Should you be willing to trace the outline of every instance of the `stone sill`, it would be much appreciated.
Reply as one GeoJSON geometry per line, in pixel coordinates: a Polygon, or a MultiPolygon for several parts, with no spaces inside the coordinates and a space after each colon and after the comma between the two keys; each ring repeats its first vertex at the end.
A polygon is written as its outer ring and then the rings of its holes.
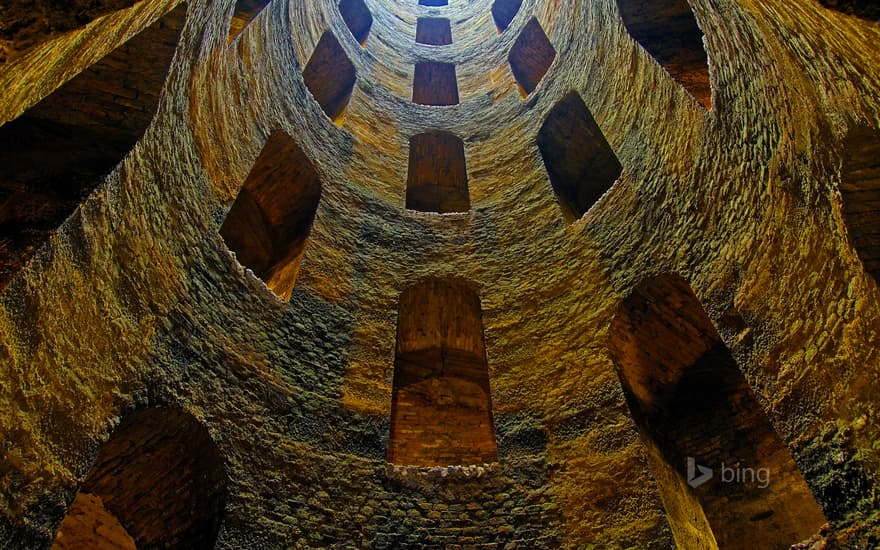
{"type": "Polygon", "coordinates": [[[428,466],[399,465],[386,462],[386,474],[389,479],[404,481],[408,480],[412,481],[446,479],[453,480],[463,480],[478,479],[497,472],[500,468],[499,462],[472,465],[428,466]]]}

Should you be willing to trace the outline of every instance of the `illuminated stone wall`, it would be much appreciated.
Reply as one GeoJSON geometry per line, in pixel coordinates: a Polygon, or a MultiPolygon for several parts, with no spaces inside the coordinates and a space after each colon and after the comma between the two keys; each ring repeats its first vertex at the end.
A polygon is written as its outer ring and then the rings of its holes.
{"type": "MultiPolygon", "coordinates": [[[[426,7],[414,0],[364,0],[373,22],[345,18],[334,1],[274,0],[261,4],[191,0],[152,122],[126,157],[14,273],[0,296],[0,547],[48,547],[111,436],[140,410],[173,409],[201,425],[222,458],[224,504],[216,537],[218,548],[499,546],[500,548],[668,547],[674,544],[671,509],[694,512],[696,499],[664,500],[664,483],[683,483],[684,463],[658,469],[634,418],[612,352],[618,345],[611,327],[621,305],[648,277],[677,274],[691,289],[830,524],[821,537],[837,545],[869,546],[877,541],[880,288],[862,260],[870,232],[848,220],[874,220],[873,210],[853,217],[848,198],[876,192],[863,136],[875,135],[880,120],[880,31],[866,15],[858,18],[809,0],[691,0],[697,25],[705,36],[712,101],[694,97],[641,46],[626,27],[616,0],[524,0],[492,12],[492,2],[451,0],[448,6],[426,7]],[[400,293],[422,280],[460,280],[480,296],[497,463],[441,468],[387,464],[400,293]],[[312,166],[321,184],[290,297],[275,295],[228,247],[220,231],[270,135],[283,130],[312,166]],[[544,120],[571,91],[577,93],[621,168],[619,179],[581,215],[562,208],[537,141],[544,120]],[[406,208],[411,138],[427,132],[446,132],[463,142],[469,205],[443,214],[406,208]],[[441,106],[413,103],[416,67],[424,62],[454,65],[457,103],[441,106]],[[510,55],[524,29],[538,25],[556,54],[526,49],[528,86],[517,80],[510,55]],[[450,20],[452,45],[416,43],[418,18],[450,20]]],[[[142,0],[68,32],[50,36],[0,67],[0,122],[9,123],[178,6],[175,0],[142,0]]],[[[664,14],[641,14],[639,24],[650,29],[664,14]]]]}

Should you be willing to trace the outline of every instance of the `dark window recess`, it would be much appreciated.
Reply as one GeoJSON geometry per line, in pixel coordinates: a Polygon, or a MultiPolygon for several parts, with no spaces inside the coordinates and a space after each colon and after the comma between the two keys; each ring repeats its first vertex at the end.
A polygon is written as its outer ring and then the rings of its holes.
{"type": "Polygon", "coordinates": [[[522,0],[496,0],[492,6],[491,12],[496,25],[500,32],[506,30],[518,12],[522,4],[522,0]]]}
{"type": "Polygon", "coordinates": [[[373,18],[368,8],[363,0],[342,0],[339,4],[339,9],[343,19],[354,37],[361,45],[365,44],[373,23],[373,18]]]}
{"type": "Polygon", "coordinates": [[[508,58],[513,74],[521,88],[521,95],[525,96],[533,92],[546,73],[556,56],[556,52],[537,19],[532,18],[523,29],[510,52],[508,58]]]}
{"type": "Polygon", "coordinates": [[[459,283],[444,281],[427,281],[406,289],[400,297],[393,384],[391,432],[389,439],[388,462],[422,466],[440,466],[478,464],[497,461],[497,450],[491,405],[488,368],[484,344],[480,300],[476,293],[459,283]]]}
{"type": "Polygon", "coordinates": [[[413,92],[413,102],[419,104],[441,106],[454,105],[459,103],[455,65],[450,63],[430,62],[420,62],[415,65],[413,92]]]}
{"type": "Polygon", "coordinates": [[[581,98],[576,92],[569,92],[550,112],[539,130],[537,143],[551,183],[566,218],[569,222],[579,218],[607,191],[620,176],[622,167],[597,124],[581,98]]]}
{"type": "Polygon", "coordinates": [[[648,2],[644,0],[617,0],[618,7],[625,26],[631,36],[677,81],[699,102],[707,109],[711,109],[711,92],[708,65],[708,57],[703,44],[703,36],[691,7],[686,0],[658,0],[648,2]]]}
{"type": "Polygon", "coordinates": [[[443,213],[454,212],[467,212],[470,208],[467,174],[463,141],[454,135],[443,132],[431,132],[413,136],[410,140],[410,150],[407,186],[406,207],[414,210],[443,213]]]}
{"type": "Polygon", "coordinates": [[[96,462],[72,504],[60,527],[52,548],[58,550],[73,548],[178,548],[213,549],[222,522],[227,484],[223,458],[206,429],[187,413],[173,409],[152,408],[133,413],[125,418],[102,448],[96,462]]]}
{"type": "Polygon", "coordinates": [[[419,0],[419,5],[432,7],[447,6],[448,4],[448,0],[419,0]]]}
{"type": "Polygon", "coordinates": [[[4,287],[101,181],[126,155],[143,135],[157,111],[160,96],[186,15],[186,8],[182,4],[49,95],[18,118],[0,127],[0,231],[0,288],[4,287]]]}
{"type": "Polygon", "coordinates": [[[307,87],[329,118],[337,124],[341,124],[356,81],[356,73],[355,68],[332,32],[328,31],[323,34],[303,72],[303,77],[307,87]]]}
{"type": "Polygon", "coordinates": [[[227,39],[227,43],[232,42],[269,3],[272,0],[238,0],[235,5],[233,15],[230,21],[229,33],[227,39]]]}
{"type": "Polygon", "coordinates": [[[626,399],[642,438],[676,544],[681,548],[782,548],[811,537],[827,521],[784,443],[778,437],[765,413],[687,282],[676,276],[651,278],[640,285],[621,303],[609,330],[610,348],[626,399]],[[710,480],[702,468],[714,470],[710,480]]]}
{"type": "Polygon", "coordinates": [[[865,19],[873,23],[880,21],[880,4],[875,0],[820,0],[821,4],[826,7],[843,13],[865,19]]]}
{"type": "Polygon", "coordinates": [[[417,23],[416,43],[432,45],[445,45],[452,44],[452,38],[451,25],[449,19],[437,18],[418,18],[417,23]]]}
{"type": "Polygon", "coordinates": [[[272,134],[261,152],[229,212],[220,230],[221,235],[240,263],[251,270],[277,295],[287,301],[291,296],[321,195],[321,181],[313,165],[296,143],[285,132],[277,131],[272,134]]]}
{"type": "Polygon", "coordinates": [[[866,271],[880,283],[880,129],[861,126],[850,131],[844,142],[844,158],[840,188],[843,202],[843,214],[852,243],[865,267],[866,271]]]}
{"type": "Polygon", "coordinates": [[[126,9],[135,4],[138,0],[108,0],[84,2],[63,2],[56,0],[31,0],[27,2],[15,3],[8,1],[3,3],[2,20],[0,27],[0,64],[4,64],[41,45],[52,40],[61,34],[84,27],[93,21],[108,14],[126,9]]]}

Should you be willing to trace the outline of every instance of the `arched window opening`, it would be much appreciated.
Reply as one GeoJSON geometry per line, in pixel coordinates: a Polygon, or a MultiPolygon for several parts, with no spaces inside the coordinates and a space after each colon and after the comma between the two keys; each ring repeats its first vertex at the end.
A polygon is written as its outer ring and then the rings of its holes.
{"type": "Polygon", "coordinates": [[[851,241],[867,271],[876,281],[880,282],[880,130],[865,126],[858,126],[849,132],[844,142],[844,155],[840,188],[843,204],[843,214],[851,241]]]}
{"type": "Polygon", "coordinates": [[[456,136],[445,132],[430,132],[413,136],[410,140],[410,150],[406,202],[406,208],[426,212],[448,213],[453,212],[467,212],[470,208],[468,182],[463,141],[456,136]]]}
{"type": "Polygon", "coordinates": [[[520,87],[520,93],[523,98],[532,93],[536,88],[545,75],[556,56],[556,51],[537,19],[533,18],[526,24],[507,57],[513,74],[520,87]]]}
{"type": "Polygon", "coordinates": [[[500,33],[506,30],[518,12],[522,4],[522,0],[496,0],[493,4],[491,9],[494,21],[500,33]]]}
{"type": "Polygon", "coordinates": [[[58,228],[92,192],[106,175],[124,158],[146,131],[158,108],[160,96],[186,16],[186,6],[181,5],[157,20],[151,25],[62,86],[17,118],[0,127],[0,231],[0,288],[5,287],[13,275],[21,269],[58,228]]]}
{"type": "Polygon", "coordinates": [[[341,126],[344,119],[345,112],[356,82],[356,70],[340,44],[332,32],[328,31],[323,34],[302,74],[306,86],[329,118],[341,126]]]}
{"type": "Polygon", "coordinates": [[[614,183],[620,177],[622,167],[598,125],[577,92],[570,92],[553,107],[538,132],[537,143],[551,183],[567,221],[571,222],[583,216],[591,207],[614,183]]]}
{"type": "Polygon", "coordinates": [[[782,548],[809,538],[827,521],[786,447],[775,432],[764,411],[692,290],[682,278],[670,276],[650,279],[637,287],[621,304],[610,328],[611,352],[632,414],[648,451],[649,461],[659,488],[673,534],[680,548],[782,548]]]}
{"type": "Polygon", "coordinates": [[[80,2],[60,2],[56,0],[32,0],[18,4],[29,9],[13,9],[17,5],[10,1],[3,3],[11,7],[3,9],[2,18],[3,23],[0,27],[0,64],[9,62],[52,40],[62,34],[85,26],[106,15],[126,9],[135,4],[139,0],[107,0],[84,3],[80,2]]]}
{"type": "Polygon", "coordinates": [[[703,44],[703,34],[699,27],[695,16],[687,0],[656,0],[649,2],[641,0],[617,0],[618,8],[627,31],[659,64],[699,102],[707,109],[712,108],[711,91],[708,63],[708,56],[703,44]]]}
{"type": "Polygon", "coordinates": [[[821,4],[827,8],[849,15],[865,19],[873,23],[880,21],[880,5],[874,0],[819,0],[821,4]]]}
{"type": "Polygon", "coordinates": [[[226,485],[223,458],[206,429],[189,414],[175,409],[152,408],[136,412],[126,417],[102,448],[97,460],[61,524],[52,548],[56,550],[91,548],[99,550],[145,548],[178,548],[209,549],[214,547],[224,512],[226,485]]]}
{"type": "Polygon", "coordinates": [[[234,41],[243,31],[272,0],[237,0],[230,23],[229,33],[227,39],[227,43],[234,41]]]}
{"type": "Polygon", "coordinates": [[[373,23],[373,16],[363,0],[341,0],[339,7],[340,12],[344,21],[354,37],[364,47],[371,28],[373,23]]]}
{"type": "Polygon", "coordinates": [[[497,461],[497,451],[491,405],[488,367],[483,337],[481,306],[478,294],[458,283],[434,280],[414,285],[403,292],[400,299],[393,385],[391,430],[389,441],[388,462],[421,466],[442,466],[476,464],[497,461]]]}
{"type": "Polygon", "coordinates": [[[220,229],[220,233],[227,245],[236,255],[238,261],[266,283],[267,287],[284,300],[289,300],[292,293],[321,196],[321,182],[315,167],[298,145],[284,131],[276,131],[271,135],[256,161],[220,229]]]}

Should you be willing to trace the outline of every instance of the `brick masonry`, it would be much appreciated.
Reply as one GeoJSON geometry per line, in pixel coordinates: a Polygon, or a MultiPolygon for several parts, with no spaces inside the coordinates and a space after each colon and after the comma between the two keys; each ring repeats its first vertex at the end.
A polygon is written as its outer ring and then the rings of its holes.
{"type": "MultiPolygon", "coordinates": [[[[351,36],[334,2],[272,1],[228,48],[229,4],[193,0],[155,120],[135,147],[0,294],[0,490],[0,547],[47,547],[105,441],[128,412],[152,405],[181,407],[205,426],[223,456],[228,492],[217,543],[220,548],[440,546],[450,544],[520,547],[670,547],[673,543],[656,480],[609,355],[609,327],[620,302],[650,273],[678,273],[687,280],[832,525],[822,536],[840,546],[876,544],[877,417],[880,289],[859,260],[841,211],[839,188],[845,137],[856,124],[876,128],[880,119],[879,32],[871,21],[828,10],[811,0],[696,0],[692,3],[706,40],[714,99],[708,112],[628,35],[613,1],[525,0],[508,30],[498,34],[487,1],[432,8],[402,2],[394,13],[370,0],[374,20],[365,49],[351,36]],[[397,475],[386,468],[398,298],[403,289],[427,277],[464,278],[480,291],[499,461],[495,469],[481,477],[397,475]],[[284,303],[235,261],[217,232],[270,132],[280,128],[293,137],[321,174],[323,193],[291,300],[284,303]],[[582,97],[624,169],[621,178],[586,215],[570,224],[562,217],[534,139],[553,106],[572,89],[582,97]],[[404,210],[409,138],[431,127],[454,133],[466,143],[471,210],[442,216],[404,210]],[[303,83],[302,70],[326,30],[332,30],[358,74],[341,127],[329,119],[303,83]],[[506,56],[530,18],[537,18],[558,54],[535,93],[522,100],[506,56]],[[459,104],[445,107],[411,104],[414,66],[424,60],[455,63],[459,104]],[[435,52],[415,43],[416,20],[443,11],[453,23],[454,44],[435,52]]],[[[140,2],[132,13],[55,38],[0,69],[0,120],[11,120],[175,2],[140,2]]]]}

